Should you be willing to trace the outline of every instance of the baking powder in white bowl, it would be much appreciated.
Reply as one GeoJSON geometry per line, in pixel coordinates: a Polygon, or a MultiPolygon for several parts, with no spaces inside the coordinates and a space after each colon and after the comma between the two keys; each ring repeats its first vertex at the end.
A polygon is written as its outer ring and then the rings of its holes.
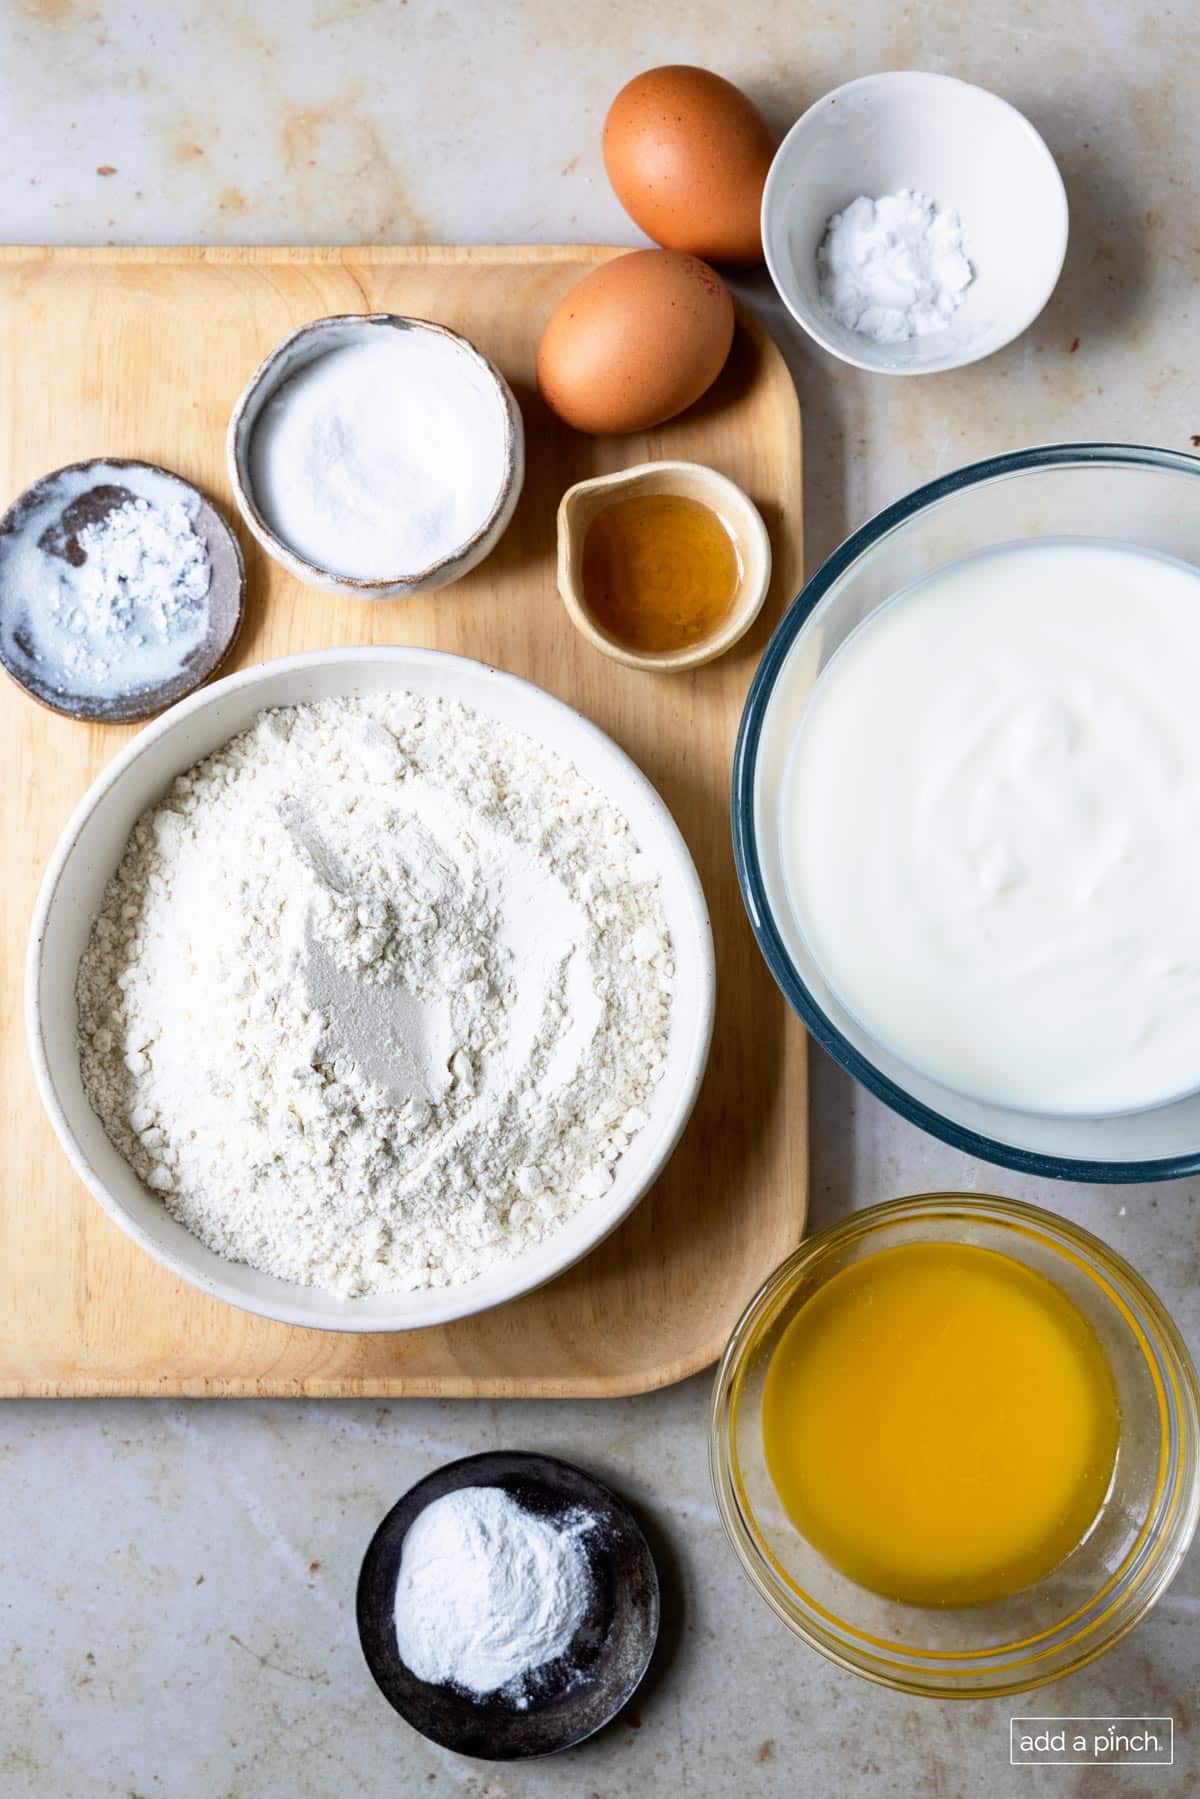
{"type": "Polygon", "coordinates": [[[1024,116],[996,94],[949,76],[919,71],[887,71],[858,79],[830,92],[808,109],[785,136],[771,166],[763,192],[762,231],[765,259],[775,287],[794,318],[818,344],[849,364],[883,374],[914,375],[961,367],[997,351],[1027,328],[1044,307],[1058,281],[1068,243],[1068,207],[1061,175],[1043,139],[1024,116]],[[888,196],[910,188],[930,197],[961,220],[974,277],[946,328],[901,342],[877,343],[836,318],[820,293],[818,253],[830,220],[860,196],[888,196]]]}

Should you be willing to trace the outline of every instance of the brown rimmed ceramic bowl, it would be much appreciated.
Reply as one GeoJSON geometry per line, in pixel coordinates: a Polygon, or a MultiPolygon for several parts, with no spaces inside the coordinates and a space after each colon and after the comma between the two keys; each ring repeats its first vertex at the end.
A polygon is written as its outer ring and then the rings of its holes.
{"type": "Polygon", "coordinates": [[[64,716],[88,722],[122,724],[151,719],[197,689],[223,666],[236,644],[244,618],[246,582],[241,546],[228,522],[200,490],[167,468],[137,459],[112,457],[70,463],[43,476],[23,491],[0,518],[0,665],[15,683],[41,705],[64,716]],[[14,624],[12,647],[7,623],[21,599],[7,577],[8,551],[35,512],[58,508],[53,529],[55,541],[50,553],[77,567],[86,559],[77,535],[138,495],[135,486],[147,476],[170,487],[187,506],[193,529],[205,545],[210,567],[207,628],[204,635],[166,679],[98,694],[75,690],[64,670],[62,680],[20,651],[21,624],[14,624]]]}
{"type": "Polygon", "coordinates": [[[512,518],[524,481],[524,427],[517,401],[501,372],[468,339],[435,322],[392,314],[333,315],[302,326],[277,345],[254,372],[235,405],[227,432],[227,469],[238,507],[255,538],[275,561],[305,584],[329,591],[372,600],[398,599],[450,584],[479,564],[497,543],[512,518]],[[251,448],[255,427],[265,406],[292,376],[323,355],[382,331],[421,332],[438,335],[457,347],[476,375],[481,369],[499,397],[504,423],[504,471],[491,508],[460,547],[424,568],[394,571],[371,579],[350,575],[310,562],[277,535],[260,508],[251,472],[251,448]]]}

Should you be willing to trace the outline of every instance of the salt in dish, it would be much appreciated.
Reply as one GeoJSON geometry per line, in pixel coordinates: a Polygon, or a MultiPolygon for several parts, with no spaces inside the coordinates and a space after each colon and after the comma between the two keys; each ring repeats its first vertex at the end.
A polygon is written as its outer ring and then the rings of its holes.
{"type": "Polygon", "coordinates": [[[523,426],[516,402],[501,373],[468,340],[435,323],[385,314],[320,319],[291,335],[260,365],[234,409],[228,437],[229,473],[239,505],[250,529],[275,560],[308,584],[369,598],[397,597],[445,585],[473,568],[497,542],[512,516],[523,481],[523,426]]]}

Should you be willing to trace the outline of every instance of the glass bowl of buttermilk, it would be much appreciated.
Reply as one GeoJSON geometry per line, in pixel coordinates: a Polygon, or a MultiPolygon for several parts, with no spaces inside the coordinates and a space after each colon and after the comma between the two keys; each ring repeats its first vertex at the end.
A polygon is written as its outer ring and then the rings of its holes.
{"type": "Polygon", "coordinates": [[[908,1119],[967,1152],[1038,1176],[1142,1183],[1200,1172],[1200,711],[1193,702],[1200,659],[1200,458],[1129,446],[1062,444],[1005,455],[940,478],[890,507],[853,534],[811,579],[773,634],[748,696],[735,756],[732,803],[735,858],[750,921],[775,978],[814,1036],[848,1071],[908,1119]]]}
{"type": "Polygon", "coordinates": [[[1200,1393],[1188,1353],[1168,1314],[1136,1272],[1099,1240],[1060,1217],[1015,1201],[971,1195],[935,1194],[888,1202],[847,1217],[811,1238],[765,1282],[733,1332],[716,1379],[710,1430],[710,1462],[721,1518],[743,1569],[769,1606],[803,1641],[847,1669],[895,1690],[941,1698],[995,1697],[1036,1688],[1087,1665],[1133,1628],[1162,1594],[1188,1549],[1200,1511],[1200,1393]]]}

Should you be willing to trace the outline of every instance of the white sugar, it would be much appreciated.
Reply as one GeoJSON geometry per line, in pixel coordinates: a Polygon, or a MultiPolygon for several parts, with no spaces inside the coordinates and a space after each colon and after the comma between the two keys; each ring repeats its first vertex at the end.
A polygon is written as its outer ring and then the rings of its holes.
{"type": "Polygon", "coordinates": [[[378,328],[363,340],[324,352],[287,379],[265,406],[250,439],[250,478],[258,508],[276,536],[311,565],[342,576],[377,581],[416,575],[459,550],[484,526],[499,497],[505,472],[507,418],[498,391],[486,368],[448,337],[425,329],[378,328]]]}

